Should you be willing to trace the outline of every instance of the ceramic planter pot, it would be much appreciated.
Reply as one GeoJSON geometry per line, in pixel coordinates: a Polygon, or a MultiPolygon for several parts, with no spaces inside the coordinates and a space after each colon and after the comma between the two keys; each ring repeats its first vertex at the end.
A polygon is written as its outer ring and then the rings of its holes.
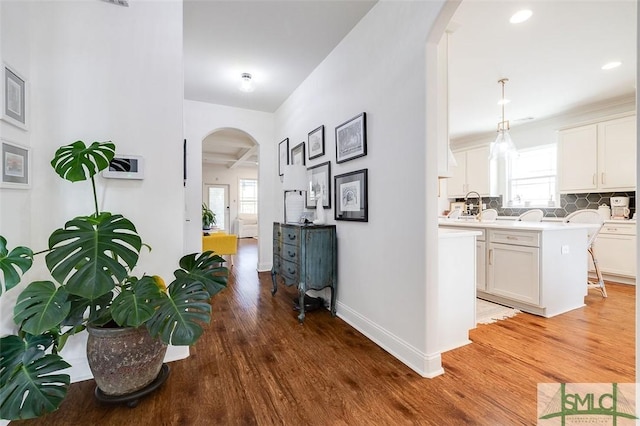
{"type": "Polygon", "coordinates": [[[88,363],[98,387],[105,395],[114,396],[126,395],[144,388],[155,380],[159,375],[167,348],[166,344],[159,340],[151,337],[146,327],[132,328],[106,328],[87,326],[88,335],[87,350],[88,363]]]}

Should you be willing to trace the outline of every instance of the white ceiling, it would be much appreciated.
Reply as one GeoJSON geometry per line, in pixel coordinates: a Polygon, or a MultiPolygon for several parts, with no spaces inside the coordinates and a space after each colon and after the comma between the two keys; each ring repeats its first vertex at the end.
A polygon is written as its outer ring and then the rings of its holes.
{"type": "MultiPolygon", "coordinates": [[[[501,1],[463,0],[452,21],[450,40],[450,134],[452,139],[494,131],[500,116],[498,80],[507,76],[506,97],[513,102],[506,105],[505,113],[513,128],[524,118],[531,117],[537,120],[582,106],[635,93],[636,59],[636,2],[609,0],[505,0],[501,1]],[[516,26],[507,22],[512,13],[526,7],[533,11],[532,19],[516,26]],[[605,72],[599,68],[610,60],[622,60],[622,67],[605,72]]],[[[184,58],[186,99],[270,112],[275,111],[376,2],[368,0],[226,1],[184,0],[184,58]],[[239,92],[240,74],[244,72],[253,73],[256,89],[251,93],[239,92]]],[[[236,146],[236,152],[219,152],[241,158],[250,147],[237,147],[239,135],[224,133],[210,138],[213,145],[223,144],[226,137],[236,146]]],[[[246,160],[254,164],[257,158],[249,156],[246,160]]]]}
{"type": "Polygon", "coordinates": [[[513,127],[529,116],[537,120],[583,106],[635,93],[636,78],[636,2],[631,0],[621,1],[609,0],[591,1],[562,0],[550,1],[530,0],[492,1],[464,0],[452,20],[449,49],[450,107],[450,135],[452,139],[487,132],[495,132],[501,112],[497,102],[502,94],[498,80],[504,77],[510,78],[505,87],[505,97],[512,101],[505,106],[505,116],[513,127]],[[510,15],[524,8],[534,11],[529,21],[516,25],[509,23],[510,15]],[[622,61],[622,67],[607,71],[600,70],[602,65],[614,60],[622,61]]]}

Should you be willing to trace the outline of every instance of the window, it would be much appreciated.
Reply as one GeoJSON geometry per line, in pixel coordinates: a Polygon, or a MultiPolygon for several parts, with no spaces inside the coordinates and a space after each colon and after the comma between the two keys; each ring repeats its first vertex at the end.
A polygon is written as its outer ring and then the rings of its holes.
{"type": "Polygon", "coordinates": [[[258,210],[258,181],[255,179],[240,179],[239,186],[239,214],[257,214],[258,210]]]}
{"type": "Polygon", "coordinates": [[[528,149],[519,150],[517,155],[508,161],[507,170],[507,187],[508,191],[507,204],[514,207],[535,206],[540,207],[555,206],[555,201],[558,199],[556,189],[557,161],[556,143],[528,149]]]}

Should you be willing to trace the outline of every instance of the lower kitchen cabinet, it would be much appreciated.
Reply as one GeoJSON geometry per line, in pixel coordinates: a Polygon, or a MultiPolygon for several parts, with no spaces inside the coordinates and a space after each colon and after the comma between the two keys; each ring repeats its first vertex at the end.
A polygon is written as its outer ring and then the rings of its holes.
{"type": "MultiPolygon", "coordinates": [[[[604,276],[605,280],[609,280],[631,284],[635,284],[636,269],[636,223],[616,223],[606,222],[601,230],[594,244],[594,249],[600,270],[604,276]]],[[[589,271],[593,275],[595,271],[593,267],[593,263],[589,261],[589,271]]]]}
{"type": "Polygon", "coordinates": [[[515,245],[495,243],[490,243],[488,251],[488,282],[487,291],[493,294],[535,305],[539,305],[540,299],[540,266],[539,261],[540,251],[539,247],[530,247],[515,245]]]}
{"type": "Polygon", "coordinates": [[[476,280],[476,291],[479,298],[519,309],[526,312],[546,317],[551,317],[584,306],[584,297],[587,292],[587,229],[594,226],[586,224],[576,224],[569,226],[560,223],[490,222],[463,223],[450,220],[442,220],[439,227],[481,231],[482,235],[477,237],[476,246],[477,273],[476,280]]]}

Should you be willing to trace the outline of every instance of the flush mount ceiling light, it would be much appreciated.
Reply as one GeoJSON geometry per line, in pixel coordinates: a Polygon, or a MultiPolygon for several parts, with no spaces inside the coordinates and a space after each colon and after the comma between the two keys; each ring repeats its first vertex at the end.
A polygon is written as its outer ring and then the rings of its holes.
{"type": "Polygon", "coordinates": [[[510,19],[510,23],[515,24],[521,23],[527,21],[532,15],[532,11],[527,9],[523,10],[521,10],[512,15],[510,19]]]}
{"type": "Polygon", "coordinates": [[[490,159],[493,160],[510,155],[514,154],[516,150],[515,146],[513,143],[509,134],[509,121],[505,119],[504,106],[505,102],[504,88],[505,84],[508,80],[506,77],[497,82],[502,86],[502,99],[500,103],[502,110],[502,121],[498,123],[497,128],[498,135],[495,141],[491,144],[490,151],[490,159]]]}
{"type": "Polygon", "coordinates": [[[614,61],[607,63],[600,68],[603,70],[608,70],[616,68],[620,66],[621,64],[621,62],[617,61],[614,61]]]}
{"type": "Polygon", "coordinates": [[[241,76],[241,84],[239,88],[241,91],[246,92],[251,92],[255,89],[252,79],[252,75],[249,73],[242,73],[241,76]]]}

